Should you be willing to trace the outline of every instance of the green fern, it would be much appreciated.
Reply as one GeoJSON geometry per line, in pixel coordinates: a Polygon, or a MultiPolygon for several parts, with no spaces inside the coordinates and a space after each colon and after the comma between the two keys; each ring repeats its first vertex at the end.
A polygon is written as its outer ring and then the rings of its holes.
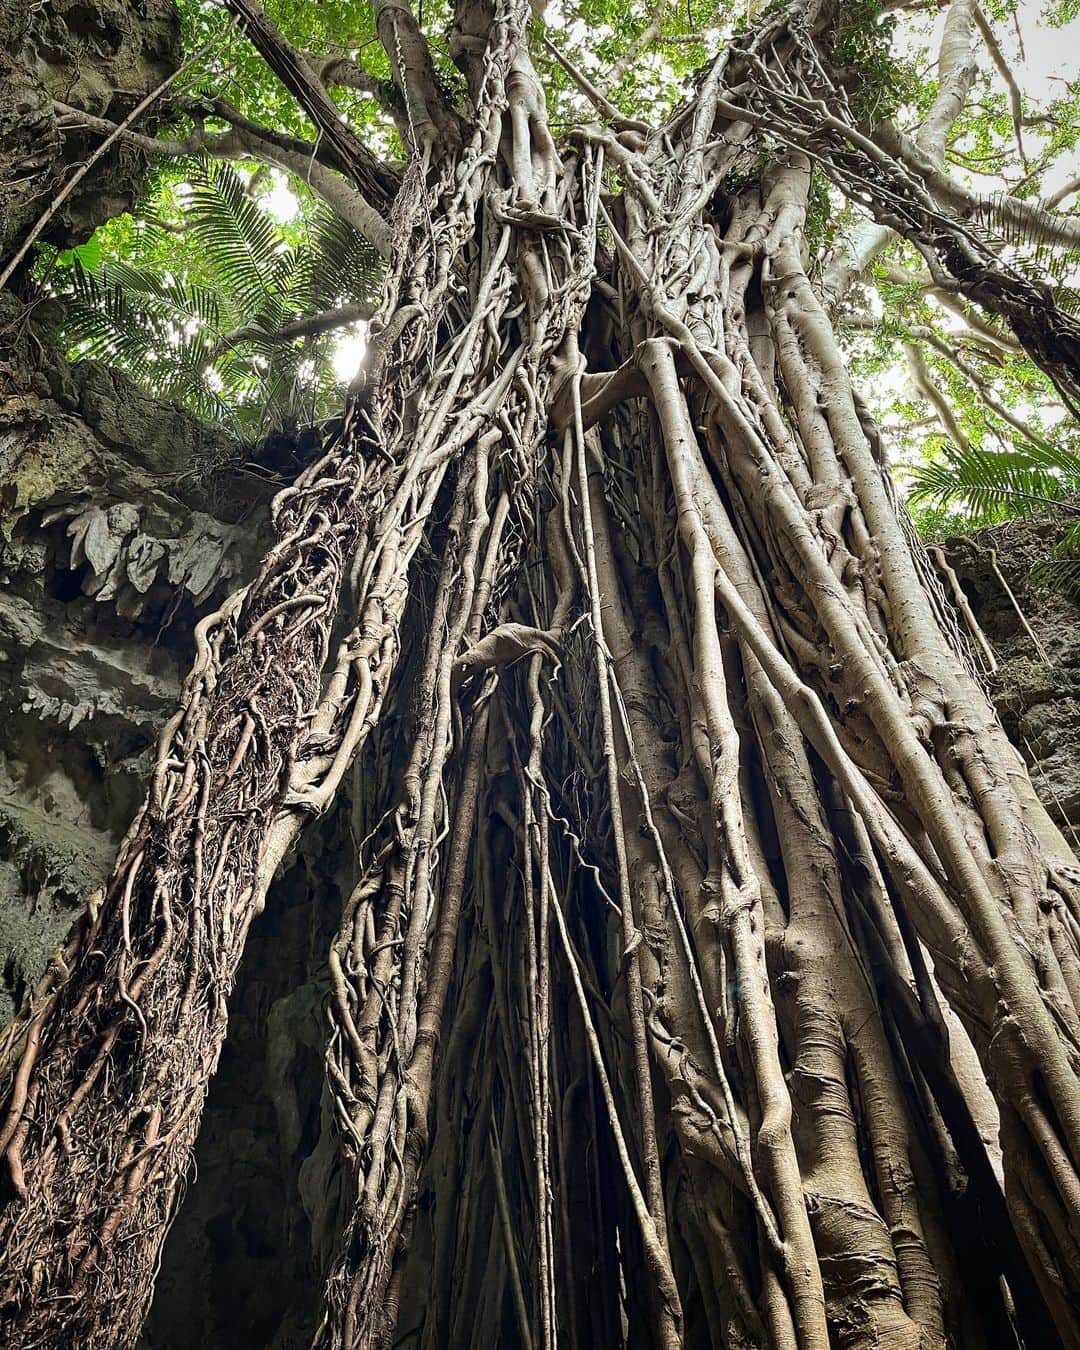
{"type": "Polygon", "coordinates": [[[1066,527],[1050,555],[1032,568],[1032,579],[1039,585],[1063,595],[1074,601],[1080,601],[1080,522],[1066,527]]]}
{"type": "MultiPolygon", "coordinates": [[[[931,504],[927,514],[938,518],[920,525],[920,532],[926,532],[926,525],[946,524],[952,534],[1022,516],[1047,505],[1077,509],[1069,502],[1080,494],[1080,456],[1068,448],[1042,443],[1017,446],[1007,451],[970,447],[962,449],[949,445],[937,458],[914,469],[909,502],[915,506],[915,516],[919,517],[918,502],[931,504]]],[[[1032,569],[1031,576],[1034,583],[1080,602],[1080,522],[1065,526],[1050,555],[1032,569]]]]}
{"type": "Polygon", "coordinates": [[[383,267],[382,260],[367,240],[347,222],[325,210],[318,215],[312,225],[309,247],[299,252],[293,296],[299,308],[312,313],[331,308],[353,299],[376,295],[381,285],[383,267]]]}
{"type": "Polygon", "coordinates": [[[331,366],[332,340],[325,336],[283,342],[273,336],[289,322],[352,302],[374,300],[382,283],[382,260],[353,228],[322,208],[315,211],[300,242],[289,248],[277,223],[248,195],[242,175],[226,163],[202,162],[193,165],[188,178],[181,243],[151,224],[145,227],[149,260],[139,265],[107,258],[91,269],[74,253],[53,270],[53,278],[67,305],[62,330],[75,355],[108,361],[156,394],[179,402],[202,417],[227,424],[234,434],[253,439],[281,427],[301,427],[336,409],[343,394],[331,366]]]}
{"type": "Polygon", "coordinates": [[[1041,506],[1080,493],[1080,457],[1070,449],[1032,443],[1004,450],[948,445],[934,459],[919,465],[912,473],[911,501],[961,508],[971,527],[1026,513],[1041,506]]]}
{"type": "Polygon", "coordinates": [[[265,304],[273,305],[280,295],[282,280],[290,275],[290,259],[270,216],[261,210],[247,193],[237,172],[227,163],[203,162],[192,176],[185,225],[194,243],[201,246],[222,290],[243,309],[255,313],[265,304]]]}
{"type": "Polygon", "coordinates": [[[184,403],[201,416],[214,420],[226,419],[229,410],[207,376],[212,361],[207,333],[216,333],[219,320],[218,298],[209,290],[159,278],[126,265],[106,263],[95,273],[85,270],[77,259],[72,270],[72,286],[66,311],[65,332],[80,356],[109,362],[160,395],[184,403]]]}

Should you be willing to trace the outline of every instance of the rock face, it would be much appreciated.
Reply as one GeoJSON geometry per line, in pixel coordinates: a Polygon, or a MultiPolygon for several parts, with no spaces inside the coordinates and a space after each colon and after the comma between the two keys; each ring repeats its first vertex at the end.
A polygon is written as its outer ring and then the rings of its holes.
{"type": "MultiPolygon", "coordinates": [[[[229,473],[211,473],[235,456],[230,446],[177,409],[151,401],[123,378],[92,365],[69,367],[57,358],[30,359],[36,342],[17,322],[4,323],[0,307],[0,326],[10,338],[0,354],[0,712],[4,727],[0,766],[0,1019],[6,1020],[70,924],[74,910],[100,881],[141,794],[141,782],[158,729],[175,701],[195,615],[235,583],[257,547],[249,513],[253,495],[247,483],[229,482],[229,473]]],[[[260,479],[254,500],[267,495],[260,479]]]]}
{"type": "Polygon", "coordinates": [[[1039,583],[1033,572],[1050,556],[1064,524],[1076,518],[1052,511],[949,542],[945,552],[995,653],[1000,668],[987,679],[989,691],[1009,735],[1026,760],[1036,790],[1074,848],[1080,849],[1075,827],[1080,825],[1080,608],[1069,596],[1039,583]]]}
{"type": "MultiPolygon", "coordinates": [[[[8,257],[57,191],[101,139],[78,131],[60,134],[55,102],[117,122],[180,66],[181,55],[180,23],[172,0],[6,0],[0,7],[0,264],[8,257]]],[[[64,247],[84,241],[99,224],[129,209],[138,195],[148,164],[142,152],[117,143],[104,155],[50,222],[43,238],[64,247]]]]}

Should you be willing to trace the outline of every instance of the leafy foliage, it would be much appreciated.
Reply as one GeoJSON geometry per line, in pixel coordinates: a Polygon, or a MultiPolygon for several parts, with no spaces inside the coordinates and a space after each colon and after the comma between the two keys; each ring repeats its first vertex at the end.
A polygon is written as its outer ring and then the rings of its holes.
{"type": "Polygon", "coordinates": [[[897,61],[891,48],[896,26],[895,15],[881,13],[881,6],[874,0],[858,0],[843,7],[837,28],[833,59],[841,68],[848,67],[859,72],[859,81],[852,108],[861,122],[871,127],[884,118],[893,116],[901,104],[914,96],[916,92],[911,70],[903,63],[897,61]]]}
{"type": "Polygon", "coordinates": [[[312,209],[300,241],[290,247],[272,216],[252,196],[249,179],[229,165],[203,162],[190,167],[180,207],[181,226],[143,219],[126,222],[120,257],[78,251],[54,259],[53,284],[66,301],[64,333],[78,355],[107,360],[161,395],[179,401],[201,416],[230,425],[239,435],[257,436],[283,426],[295,429],[338,408],[343,394],[332,367],[332,338],[325,335],[283,341],[274,335],[289,322],[352,302],[373,300],[381,283],[381,262],[370,246],[350,225],[321,208],[312,209]]]}
{"type": "Polygon", "coordinates": [[[970,524],[991,523],[1006,516],[1020,514],[1080,493],[1080,457],[1071,451],[1032,445],[1004,450],[947,445],[937,458],[916,467],[912,475],[914,501],[928,499],[941,505],[963,503],[970,524]]]}
{"type": "MultiPolygon", "coordinates": [[[[274,344],[254,336],[223,344],[224,335],[241,329],[270,332],[284,321],[376,294],[379,267],[356,235],[316,202],[307,183],[251,162],[225,173],[184,160],[156,163],[139,213],[110,222],[83,246],[46,262],[52,285],[72,299],[66,332],[76,351],[106,354],[157,391],[250,432],[275,422],[319,415],[337,396],[329,365],[334,338],[274,344]],[[208,319],[207,290],[217,297],[217,322],[208,319]],[[294,205],[293,213],[273,209],[282,195],[294,205]]],[[[1003,411],[1025,424],[1024,444],[1056,438],[1060,411],[1055,393],[1026,357],[976,317],[946,313],[928,289],[923,259],[897,242],[848,300],[850,358],[902,477],[927,460],[929,480],[955,472],[945,438],[903,370],[903,343],[914,343],[973,454],[1021,453],[1003,411]],[[928,341],[927,332],[957,351],[963,370],[928,341]]],[[[697,70],[737,32],[750,28],[777,0],[550,0],[533,21],[531,51],[547,92],[553,131],[596,117],[596,110],[551,49],[557,49],[623,113],[652,121],[691,89],[697,70]]],[[[983,43],[974,88],[950,135],[947,167],[954,178],[979,192],[990,214],[1010,198],[1033,205],[1038,223],[1040,197],[1067,178],[1080,140],[1080,79],[1048,79],[1023,93],[1023,154],[1005,82],[983,43]]],[[[843,5],[830,58],[850,74],[850,105],[868,130],[885,117],[911,133],[925,117],[938,91],[937,58],[943,12],[939,6],[904,6],[884,12],[873,0],[843,5]]],[[[183,80],[183,96],[168,104],[170,136],[226,127],[190,102],[223,98],[242,116],[277,132],[314,141],[314,128],[221,6],[177,0],[188,52],[219,41],[183,80]]],[[[372,0],[266,0],[266,12],[291,42],[314,60],[341,57],[362,72],[366,87],[329,90],[344,117],[377,155],[398,162],[404,153],[392,116],[391,66],[376,34],[372,0]]],[[[1030,230],[978,212],[970,223],[1070,306],[1080,306],[1080,252],[1048,243],[1030,230]]],[[[860,215],[816,174],[807,231],[819,275],[860,224],[860,215]]],[[[438,81],[463,111],[467,97],[446,41],[453,10],[448,0],[427,0],[415,10],[431,47],[438,81]]],[[[1022,78],[1023,43],[1036,37],[1035,19],[1011,0],[991,0],[983,7],[1007,58],[1022,78]]],[[[1037,22],[1051,32],[1077,20],[1075,0],[1053,0],[1037,22]]],[[[970,510],[971,502],[956,496],[947,511],[970,510]]],[[[610,185],[617,188],[617,166],[609,165],[610,185]]]]}
{"type": "Polygon", "coordinates": [[[104,263],[96,272],[88,270],[76,259],[72,271],[66,332],[82,356],[109,362],[162,395],[183,403],[204,417],[225,420],[230,409],[207,377],[212,369],[214,339],[221,335],[221,311],[218,293],[197,285],[191,285],[119,262],[104,263]]]}
{"type": "MultiPolygon", "coordinates": [[[[1068,509],[1080,495],[1080,454],[1068,447],[1030,444],[1003,450],[947,445],[934,460],[918,465],[912,474],[914,515],[922,534],[939,537],[1014,518],[1048,506],[1065,504],[1068,509]]],[[[1032,579],[1073,598],[1080,597],[1080,522],[1064,527],[1050,555],[1036,564],[1032,579]]]]}

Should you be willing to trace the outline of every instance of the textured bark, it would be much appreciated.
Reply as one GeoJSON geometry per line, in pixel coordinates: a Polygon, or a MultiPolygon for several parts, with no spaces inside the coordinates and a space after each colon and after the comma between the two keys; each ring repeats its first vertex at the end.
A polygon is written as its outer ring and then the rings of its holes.
{"type": "MultiPolygon", "coordinates": [[[[356,876],[329,953],[327,1102],[339,1140],[344,1219],[328,1267],[319,1346],[570,1344],[810,1347],[1079,1344],[1080,871],[1005,739],[928,564],[895,502],[876,431],[851,384],[805,264],[812,148],[847,182],[867,147],[836,112],[808,129],[806,90],[828,93],[826,19],[782,11],[703,72],[693,97],[655,134],[625,123],[580,128],[560,153],[525,41],[527,8],[459,7],[450,45],[470,84],[471,120],[441,108],[412,15],[388,4],[378,14],[416,137],[394,210],[392,267],[340,442],[274,501],[275,541],[255,579],[199,625],[196,664],[160,743],[153,785],[92,919],[8,1037],[0,1287],[12,1346],[134,1344],[226,1025],[226,1003],[245,940],[274,870],[307,819],[328,810],[357,755],[356,876]],[[760,174],[762,106],[785,132],[760,174]],[[1000,1122],[1004,1178],[986,1146],[1000,1122]]],[[[999,267],[978,291],[1035,348],[1027,302],[999,267]]],[[[928,230],[941,218],[894,160],[879,181],[928,230]]],[[[1072,379],[1069,319],[1053,311],[1040,352],[1063,386],[1072,379]]],[[[927,242],[951,268],[968,235],[950,222],[927,242]]]]}

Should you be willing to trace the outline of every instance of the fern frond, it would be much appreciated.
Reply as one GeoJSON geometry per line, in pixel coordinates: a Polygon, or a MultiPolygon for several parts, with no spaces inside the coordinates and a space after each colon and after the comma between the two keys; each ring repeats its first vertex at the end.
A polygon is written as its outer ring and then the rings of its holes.
{"type": "Polygon", "coordinates": [[[291,296],[300,312],[313,313],[352,301],[375,300],[381,288],[384,270],[383,261],[367,240],[349,224],[333,214],[323,211],[312,222],[309,246],[299,251],[291,296]]]}
{"type": "Polygon", "coordinates": [[[1080,490],[1080,457],[1067,450],[1044,444],[1018,447],[1005,451],[970,446],[964,449],[949,445],[935,460],[919,465],[913,472],[912,500],[932,501],[940,505],[961,504],[973,525],[990,522],[1004,514],[1020,514],[1080,490]]]}
{"type": "Polygon", "coordinates": [[[1023,215],[1017,214],[1017,200],[1005,191],[995,191],[985,202],[978,213],[978,219],[985,225],[989,225],[998,238],[1020,255],[1017,261],[1035,279],[1050,285],[1056,290],[1076,268],[1076,251],[1065,246],[1053,238],[1053,232],[1061,228],[1061,218],[1057,212],[1029,201],[1023,203],[1023,215]]]}
{"type": "Polygon", "coordinates": [[[274,221],[245,190],[241,176],[227,164],[203,162],[192,168],[185,223],[192,250],[179,249],[175,264],[167,252],[142,266],[119,260],[105,261],[91,273],[75,258],[69,281],[66,333],[82,355],[111,361],[159,396],[178,400],[203,417],[270,430],[274,424],[310,422],[330,411],[342,395],[330,362],[332,343],[313,337],[284,342],[278,334],[291,321],[348,303],[375,300],[383,279],[383,261],[360,234],[327,211],[318,211],[302,244],[287,248],[274,221]],[[229,332],[243,335],[226,342],[229,332]]]}
{"type": "Polygon", "coordinates": [[[202,414],[220,420],[228,410],[207,382],[212,360],[207,328],[189,320],[216,313],[206,295],[194,296],[164,284],[159,289],[148,276],[124,277],[136,283],[129,288],[113,274],[118,270],[122,275],[135,269],[102,268],[96,275],[76,264],[72,271],[72,290],[67,299],[65,330],[81,356],[108,362],[160,396],[181,401],[202,414]]]}
{"type": "MultiPolygon", "coordinates": [[[[1037,584],[1075,601],[1080,599],[1080,553],[1075,546],[1066,549],[1064,537],[1050,556],[1042,560],[1032,569],[1031,578],[1037,584]]],[[[1075,543],[1080,546],[1080,536],[1075,543]]]]}
{"type": "Polygon", "coordinates": [[[170,274],[162,275],[145,268],[137,268],[120,261],[108,261],[101,266],[100,275],[107,284],[118,287],[141,307],[181,323],[191,323],[214,334],[219,333],[228,316],[222,313],[222,296],[210,287],[187,282],[170,274]]]}
{"type": "Polygon", "coordinates": [[[240,310],[249,315],[274,295],[275,276],[285,250],[271,217],[260,208],[245,191],[240,177],[229,164],[205,161],[192,176],[186,224],[192,236],[203,248],[207,264],[225,292],[234,297],[240,310]]]}

